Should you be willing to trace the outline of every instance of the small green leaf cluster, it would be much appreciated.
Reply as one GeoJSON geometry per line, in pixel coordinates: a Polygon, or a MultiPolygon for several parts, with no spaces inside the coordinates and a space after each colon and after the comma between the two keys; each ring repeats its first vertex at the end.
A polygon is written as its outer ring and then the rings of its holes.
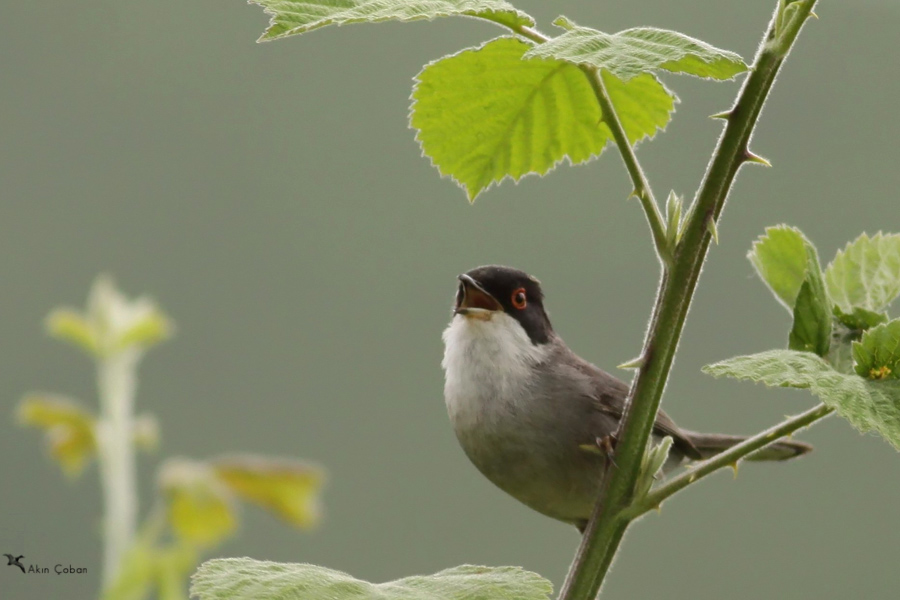
{"type": "Polygon", "coordinates": [[[299,461],[247,455],[232,455],[201,461],[177,457],[168,459],[160,466],[157,476],[157,501],[133,547],[128,551],[116,580],[104,593],[103,600],[120,600],[144,597],[154,589],[161,598],[184,598],[187,577],[197,566],[202,555],[221,543],[237,531],[239,519],[239,500],[261,507],[298,528],[306,529],[317,525],[320,514],[320,494],[324,474],[319,467],[299,461]]]}
{"type": "Polygon", "coordinates": [[[259,600],[265,598],[294,599],[367,600],[547,600],[552,592],[552,584],[538,575],[516,567],[488,567],[465,565],[445,570],[432,575],[409,577],[376,585],[341,572],[310,564],[287,564],[241,558],[237,559],[216,559],[205,562],[192,577],[191,595],[203,600],[259,600]]]}
{"type": "MultiPolygon", "coordinates": [[[[303,529],[317,525],[320,514],[320,494],[325,475],[319,467],[302,461],[236,454],[201,461],[178,458],[167,459],[158,469],[155,505],[146,518],[135,541],[125,552],[114,580],[103,592],[104,600],[139,600],[155,590],[159,597],[167,600],[184,598],[188,574],[196,568],[201,555],[237,531],[239,500],[264,508],[293,526],[303,529]]],[[[91,289],[85,311],[68,308],[55,309],[45,321],[49,334],[86,352],[95,362],[100,372],[112,365],[126,370],[125,377],[134,379],[139,360],[150,347],[170,337],[174,329],[170,319],[148,298],[128,299],[107,276],[98,277],[91,289]]],[[[43,430],[48,452],[71,480],[77,478],[94,459],[104,460],[103,445],[114,425],[107,414],[99,414],[80,401],[58,394],[34,393],[26,395],[17,406],[18,423],[43,430]]],[[[131,444],[147,451],[155,451],[159,443],[159,424],[151,414],[128,417],[131,444]]],[[[109,411],[110,400],[101,388],[100,406],[109,411]]]]}
{"type": "Polygon", "coordinates": [[[771,227],[754,243],[749,258],[760,276],[780,302],[792,313],[793,323],[788,340],[788,350],[777,350],[734,358],[707,366],[704,371],[717,376],[727,376],[761,382],[767,385],[808,389],[862,432],[875,431],[900,450],[900,319],[891,320],[886,310],[900,293],[900,235],[862,235],[839,252],[823,272],[814,246],[798,229],[785,226],[771,227]]]}
{"type": "Polygon", "coordinates": [[[261,40],[277,39],[303,33],[326,26],[365,22],[430,20],[440,17],[459,16],[483,19],[506,28],[514,35],[500,37],[428,64],[415,78],[410,123],[424,152],[441,173],[459,183],[471,202],[485,189],[508,178],[516,181],[529,174],[544,175],[564,160],[578,165],[600,155],[614,137],[609,120],[617,118],[631,146],[666,128],[678,100],[656,77],[659,71],[728,81],[748,68],[739,56],[676,32],[651,28],[635,28],[612,34],[576,25],[562,16],[553,23],[564,31],[555,38],[536,32],[534,19],[503,0],[254,0],[273,18],[261,40]],[[598,85],[606,90],[616,115],[605,114],[598,103],[598,85]]]}
{"type": "MultiPolygon", "coordinates": [[[[149,348],[171,337],[175,326],[148,296],[129,300],[118,290],[110,277],[101,274],[95,281],[89,293],[85,310],[64,307],[52,311],[45,321],[45,327],[51,336],[70,343],[87,353],[97,364],[126,357],[136,363],[149,348]]],[[[98,415],[81,401],[60,394],[32,393],[22,398],[17,409],[17,421],[22,425],[35,427],[44,431],[45,442],[51,456],[69,477],[76,478],[96,456],[98,447],[97,437],[98,415]]],[[[132,419],[132,439],[136,445],[147,451],[152,451],[157,447],[159,434],[157,421],[153,415],[145,414],[132,419]]]]}

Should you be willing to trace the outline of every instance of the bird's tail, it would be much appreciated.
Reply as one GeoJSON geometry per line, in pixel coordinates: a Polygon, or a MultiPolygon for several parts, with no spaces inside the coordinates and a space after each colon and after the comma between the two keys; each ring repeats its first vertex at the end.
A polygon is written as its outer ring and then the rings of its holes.
{"type": "MultiPolygon", "coordinates": [[[[762,461],[781,461],[800,456],[809,452],[813,449],[811,445],[791,440],[782,440],[769,445],[747,456],[745,460],[762,461]]],[[[707,434],[691,432],[684,432],[700,453],[703,459],[709,458],[743,441],[748,438],[742,436],[719,434],[707,434]]]]}

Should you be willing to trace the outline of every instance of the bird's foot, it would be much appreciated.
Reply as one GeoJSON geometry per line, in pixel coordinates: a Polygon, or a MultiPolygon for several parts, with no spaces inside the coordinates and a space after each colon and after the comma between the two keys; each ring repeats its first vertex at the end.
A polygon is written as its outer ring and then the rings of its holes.
{"type": "Polygon", "coordinates": [[[597,437],[595,443],[605,456],[608,463],[617,468],[618,467],[613,458],[616,445],[618,441],[617,436],[613,433],[602,437],[597,437]]]}

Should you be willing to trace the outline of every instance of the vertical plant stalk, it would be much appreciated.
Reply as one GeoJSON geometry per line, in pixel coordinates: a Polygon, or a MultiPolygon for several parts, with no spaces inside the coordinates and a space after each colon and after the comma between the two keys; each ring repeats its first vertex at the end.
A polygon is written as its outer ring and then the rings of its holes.
{"type": "Polygon", "coordinates": [[[598,592],[631,519],[622,513],[632,501],[640,467],[684,324],[716,224],[738,170],[746,162],[760,161],[749,150],[750,137],[778,71],[815,4],[815,0],[800,0],[791,4],[790,12],[780,0],[755,59],[753,68],[745,80],[735,104],[726,117],[727,122],[690,211],[682,239],[674,253],[673,263],[662,280],[644,346],[638,371],[632,384],[622,421],[617,432],[617,445],[613,459],[616,465],[605,479],[594,511],[559,596],[560,600],[592,600],[598,592]]]}
{"type": "MultiPolygon", "coordinates": [[[[642,170],[622,124],[608,94],[599,69],[582,64],[580,68],[589,81],[601,111],[601,121],[607,125],[619,150],[626,168],[632,180],[633,188],[631,196],[637,197],[640,201],[649,225],[659,259],[665,269],[671,265],[672,257],[672,250],[669,246],[665,223],[647,178],[642,170]]],[[[548,41],[548,37],[532,28],[520,25],[509,27],[512,31],[538,44],[548,41]]]]}
{"type": "Polygon", "coordinates": [[[107,587],[115,580],[124,554],[132,544],[135,535],[138,506],[134,434],[134,403],[136,388],[136,368],[141,352],[133,347],[117,352],[112,352],[98,359],[97,374],[101,413],[97,426],[98,458],[104,501],[103,533],[104,551],[102,570],[102,586],[107,587]]]}
{"type": "Polygon", "coordinates": [[[639,199],[648,222],[658,256],[664,268],[670,267],[672,262],[672,250],[669,246],[665,224],[657,202],[652,192],[651,186],[638,161],[631,144],[606,89],[600,70],[586,66],[581,66],[591,85],[601,110],[602,120],[609,128],[618,147],[623,161],[635,187],[631,195],[639,199]]]}

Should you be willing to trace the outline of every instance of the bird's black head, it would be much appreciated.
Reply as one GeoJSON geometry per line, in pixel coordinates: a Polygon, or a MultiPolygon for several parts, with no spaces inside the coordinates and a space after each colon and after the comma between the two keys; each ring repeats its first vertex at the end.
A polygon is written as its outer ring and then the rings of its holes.
{"type": "Polygon", "coordinates": [[[479,267],[459,276],[460,283],[458,288],[454,313],[477,319],[489,319],[493,312],[501,311],[518,321],[534,344],[543,344],[549,341],[553,333],[552,327],[543,305],[543,294],[539,281],[522,271],[504,266],[491,265],[479,267]]]}

